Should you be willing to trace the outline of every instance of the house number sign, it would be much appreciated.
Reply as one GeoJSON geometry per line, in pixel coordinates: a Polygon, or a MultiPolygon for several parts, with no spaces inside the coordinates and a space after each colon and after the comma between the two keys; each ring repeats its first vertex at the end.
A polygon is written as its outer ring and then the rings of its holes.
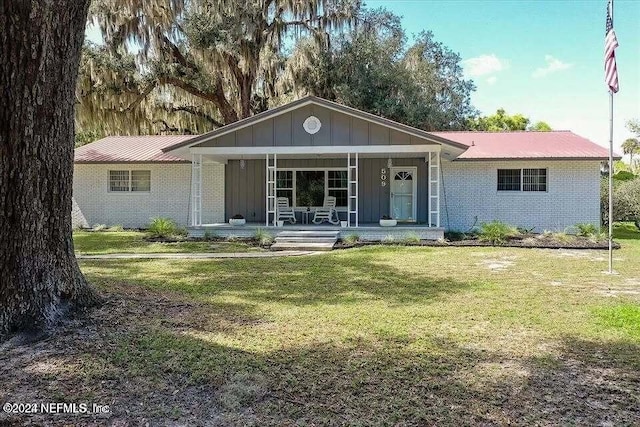
{"type": "Polygon", "coordinates": [[[381,168],[380,177],[380,184],[383,188],[384,187],[387,185],[387,169],[385,168],[381,168]]]}

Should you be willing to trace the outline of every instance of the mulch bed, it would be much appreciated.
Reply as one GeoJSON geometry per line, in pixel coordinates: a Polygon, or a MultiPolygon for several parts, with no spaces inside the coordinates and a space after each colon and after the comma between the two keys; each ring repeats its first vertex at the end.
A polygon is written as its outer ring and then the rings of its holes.
{"type": "MultiPolygon", "coordinates": [[[[401,240],[386,242],[372,242],[367,241],[352,243],[347,243],[341,240],[335,245],[335,249],[345,249],[357,247],[379,245],[415,246],[438,247],[493,247],[491,246],[502,247],[537,248],[548,249],[596,249],[603,250],[608,249],[608,241],[593,241],[588,238],[579,236],[571,236],[569,240],[559,240],[555,238],[539,234],[528,234],[511,238],[506,242],[502,244],[494,244],[474,238],[468,238],[459,240],[447,241],[422,240],[418,242],[406,242],[401,240]]],[[[614,242],[613,249],[619,249],[621,244],[614,242]]]]}

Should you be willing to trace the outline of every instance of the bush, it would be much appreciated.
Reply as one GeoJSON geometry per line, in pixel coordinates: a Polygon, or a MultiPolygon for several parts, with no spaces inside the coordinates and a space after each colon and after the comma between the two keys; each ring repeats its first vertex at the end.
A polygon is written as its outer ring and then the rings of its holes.
{"type": "Polygon", "coordinates": [[[353,233],[346,236],[342,239],[344,243],[349,244],[354,244],[360,241],[360,237],[358,234],[354,233],[353,233]]]}
{"type": "Polygon", "coordinates": [[[121,225],[114,225],[110,227],[105,231],[114,232],[122,232],[124,231],[124,227],[121,225]]]}
{"type": "Polygon", "coordinates": [[[421,239],[420,238],[416,233],[412,232],[411,232],[402,237],[402,241],[403,243],[408,244],[419,243],[421,239]]]}
{"type": "Polygon", "coordinates": [[[577,232],[576,234],[579,236],[586,237],[592,237],[598,234],[600,232],[599,231],[596,226],[591,223],[579,223],[575,225],[577,232]]]}
{"type": "Polygon", "coordinates": [[[147,231],[154,237],[163,238],[171,236],[178,234],[180,230],[172,219],[160,217],[157,217],[152,219],[151,223],[147,227],[147,231]]]}
{"type": "MultiPolygon", "coordinates": [[[[628,181],[620,181],[614,180],[614,191],[613,198],[614,200],[613,221],[630,221],[634,222],[637,228],[640,229],[640,178],[636,178],[628,181]]],[[[608,225],[608,182],[603,178],[601,190],[601,205],[602,221],[604,225],[608,225]]]]}
{"type": "Polygon", "coordinates": [[[515,227],[500,221],[494,221],[486,223],[482,223],[478,234],[479,240],[489,242],[495,245],[505,243],[510,238],[518,235],[519,233],[515,227]]]}
{"type": "Polygon", "coordinates": [[[263,246],[270,245],[273,241],[273,237],[270,233],[265,230],[261,228],[257,228],[255,232],[253,237],[259,244],[259,245],[263,246]]]}

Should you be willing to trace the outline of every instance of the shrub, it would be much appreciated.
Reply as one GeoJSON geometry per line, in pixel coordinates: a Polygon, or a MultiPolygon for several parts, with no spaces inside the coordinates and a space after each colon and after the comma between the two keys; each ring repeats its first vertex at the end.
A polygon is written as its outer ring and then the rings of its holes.
{"type": "Polygon", "coordinates": [[[176,235],[179,230],[176,224],[172,219],[160,217],[156,217],[151,220],[151,223],[147,227],[147,231],[154,237],[164,238],[169,236],[176,235]]]}
{"type": "Polygon", "coordinates": [[[577,232],[576,234],[579,236],[586,237],[591,237],[598,234],[599,231],[596,226],[591,223],[579,223],[575,225],[577,232]]]}
{"type": "Polygon", "coordinates": [[[118,224],[119,225],[114,225],[108,228],[106,231],[113,232],[122,232],[124,231],[124,227],[123,226],[118,224]]]}
{"type": "Polygon", "coordinates": [[[257,228],[255,232],[253,238],[257,241],[259,245],[263,246],[270,245],[273,241],[273,237],[270,233],[265,230],[261,228],[257,228]]]}
{"type": "Polygon", "coordinates": [[[467,238],[467,235],[463,232],[458,231],[454,230],[451,230],[444,233],[444,235],[445,239],[449,241],[458,241],[463,240],[467,238]]]}
{"type": "MultiPolygon", "coordinates": [[[[637,228],[640,229],[640,178],[634,178],[636,179],[625,181],[614,180],[614,191],[613,198],[614,200],[613,221],[630,221],[634,222],[637,228]]],[[[601,207],[602,221],[604,225],[608,225],[608,183],[606,179],[603,179],[601,189],[601,207]]]]}
{"type": "Polygon", "coordinates": [[[353,233],[346,236],[342,239],[344,243],[349,244],[354,244],[360,241],[360,237],[358,234],[354,233],[353,233]]]}
{"type": "Polygon", "coordinates": [[[495,245],[505,243],[510,238],[518,235],[519,233],[515,227],[500,221],[493,221],[486,223],[481,223],[480,230],[478,236],[481,241],[489,242],[495,245]]]}
{"type": "Polygon", "coordinates": [[[421,239],[420,238],[416,233],[412,232],[411,232],[402,237],[402,242],[405,243],[411,244],[415,243],[419,243],[421,239]]]}
{"type": "Polygon", "coordinates": [[[555,232],[551,234],[551,238],[561,243],[565,244],[569,243],[575,239],[575,237],[565,232],[555,232]]]}

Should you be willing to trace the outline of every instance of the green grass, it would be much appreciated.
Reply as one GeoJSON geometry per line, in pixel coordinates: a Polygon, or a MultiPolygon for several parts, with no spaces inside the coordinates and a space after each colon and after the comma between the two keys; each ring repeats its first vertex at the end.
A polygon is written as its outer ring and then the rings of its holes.
{"type": "Polygon", "coordinates": [[[228,252],[245,252],[261,250],[242,242],[207,241],[180,241],[173,243],[153,242],[145,240],[146,234],[142,232],[127,231],[123,232],[98,232],[74,231],[74,245],[77,254],[87,255],[125,253],[181,253],[228,252]]]}
{"type": "MultiPolygon", "coordinates": [[[[209,424],[213,418],[219,425],[595,425],[599,424],[628,425],[637,424],[640,390],[640,234],[623,225],[617,228],[622,249],[615,252],[616,276],[603,275],[607,265],[606,252],[480,247],[475,248],[374,246],[296,258],[209,260],[135,260],[81,261],[82,271],[107,299],[104,305],[90,314],[88,331],[76,328],[54,342],[59,347],[38,357],[18,350],[1,359],[12,378],[22,374],[41,400],[54,395],[60,401],[75,401],[90,392],[96,402],[112,402],[114,417],[132,422],[143,418],[152,424],[209,424]],[[21,353],[31,357],[21,366],[21,353]],[[50,377],[65,379],[50,384],[50,377]],[[45,369],[49,380],[40,378],[45,369]]],[[[11,401],[24,396],[24,381],[7,387],[0,400],[11,401]]]]}

